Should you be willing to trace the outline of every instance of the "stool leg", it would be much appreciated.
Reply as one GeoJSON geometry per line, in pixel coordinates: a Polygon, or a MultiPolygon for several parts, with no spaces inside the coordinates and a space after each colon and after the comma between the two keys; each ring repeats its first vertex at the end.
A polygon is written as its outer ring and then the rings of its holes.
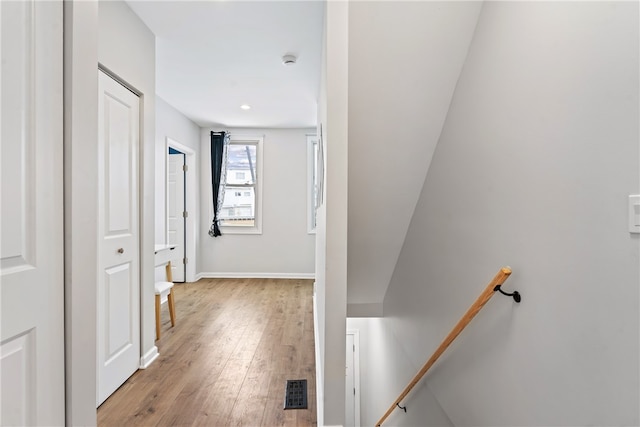
{"type": "Polygon", "coordinates": [[[173,282],[172,275],[172,268],[171,261],[168,261],[165,267],[166,279],[169,282],[173,282]]]}
{"type": "Polygon", "coordinates": [[[168,296],[168,304],[172,327],[175,326],[175,309],[174,302],[173,289],[170,289],[168,296]]]}
{"type": "Polygon", "coordinates": [[[160,340],[160,295],[155,295],[155,308],[156,328],[156,340],[160,340]]]}

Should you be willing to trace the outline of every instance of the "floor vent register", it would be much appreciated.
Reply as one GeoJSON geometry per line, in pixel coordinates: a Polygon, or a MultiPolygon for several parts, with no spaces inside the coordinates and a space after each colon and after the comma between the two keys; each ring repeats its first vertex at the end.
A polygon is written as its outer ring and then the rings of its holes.
{"type": "Polygon", "coordinates": [[[307,409],[307,379],[301,380],[287,380],[286,386],[285,397],[285,402],[284,409],[307,409]]]}

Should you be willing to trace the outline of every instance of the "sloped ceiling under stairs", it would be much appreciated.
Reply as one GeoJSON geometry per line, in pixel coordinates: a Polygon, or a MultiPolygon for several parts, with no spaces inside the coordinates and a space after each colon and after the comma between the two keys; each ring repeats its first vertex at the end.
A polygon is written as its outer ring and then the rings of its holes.
{"type": "Polygon", "coordinates": [[[482,3],[478,2],[351,2],[349,10],[349,65],[348,259],[348,317],[382,315],[382,303],[392,275],[446,117],[451,100],[471,42],[482,3]]]}

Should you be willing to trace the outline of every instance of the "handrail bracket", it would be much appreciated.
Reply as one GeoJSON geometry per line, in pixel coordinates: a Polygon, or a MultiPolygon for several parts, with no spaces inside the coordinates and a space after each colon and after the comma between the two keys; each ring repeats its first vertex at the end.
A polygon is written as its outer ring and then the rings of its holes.
{"type": "Polygon", "coordinates": [[[501,288],[501,285],[498,285],[494,287],[494,292],[497,291],[506,296],[510,296],[513,297],[513,298],[516,303],[520,303],[521,301],[521,294],[517,291],[511,292],[513,293],[508,293],[504,292],[501,288]]]}

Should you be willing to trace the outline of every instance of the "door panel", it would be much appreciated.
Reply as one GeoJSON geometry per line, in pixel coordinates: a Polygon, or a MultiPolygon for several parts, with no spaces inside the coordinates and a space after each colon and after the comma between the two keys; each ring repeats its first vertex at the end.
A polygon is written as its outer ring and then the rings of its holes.
{"type": "Polygon", "coordinates": [[[62,2],[17,1],[0,3],[0,49],[2,66],[0,70],[0,162],[1,188],[0,237],[0,425],[63,425],[65,420],[64,407],[64,352],[63,213],[62,50],[62,2]]]}
{"type": "Polygon", "coordinates": [[[135,282],[135,278],[131,278],[131,266],[129,262],[112,268],[106,269],[105,274],[105,305],[104,309],[106,317],[105,321],[107,342],[105,355],[107,364],[111,362],[119,353],[126,350],[129,346],[134,345],[134,337],[132,333],[132,329],[135,322],[131,317],[132,311],[130,306],[133,290],[131,285],[135,282]]]}
{"type": "Polygon", "coordinates": [[[167,211],[168,243],[177,245],[174,251],[174,258],[172,258],[172,274],[174,282],[185,282],[185,266],[183,262],[185,255],[185,219],[182,212],[186,211],[185,202],[185,174],[183,168],[185,164],[185,154],[169,154],[167,180],[167,211]]]}
{"type": "Polygon", "coordinates": [[[97,404],[99,405],[138,369],[140,354],[140,297],[138,208],[139,97],[101,71],[99,77],[99,150],[102,154],[102,160],[99,164],[99,189],[100,271],[98,287],[98,387],[97,404]]]}
{"type": "Polygon", "coordinates": [[[29,425],[33,423],[36,417],[34,403],[36,399],[34,384],[35,378],[35,356],[33,342],[35,338],[33,329],[26,333],[13,338],[2,344],[1,348],[2,356],[2,387],[1,391],[2,401],[2,425],[29,425]]]}

